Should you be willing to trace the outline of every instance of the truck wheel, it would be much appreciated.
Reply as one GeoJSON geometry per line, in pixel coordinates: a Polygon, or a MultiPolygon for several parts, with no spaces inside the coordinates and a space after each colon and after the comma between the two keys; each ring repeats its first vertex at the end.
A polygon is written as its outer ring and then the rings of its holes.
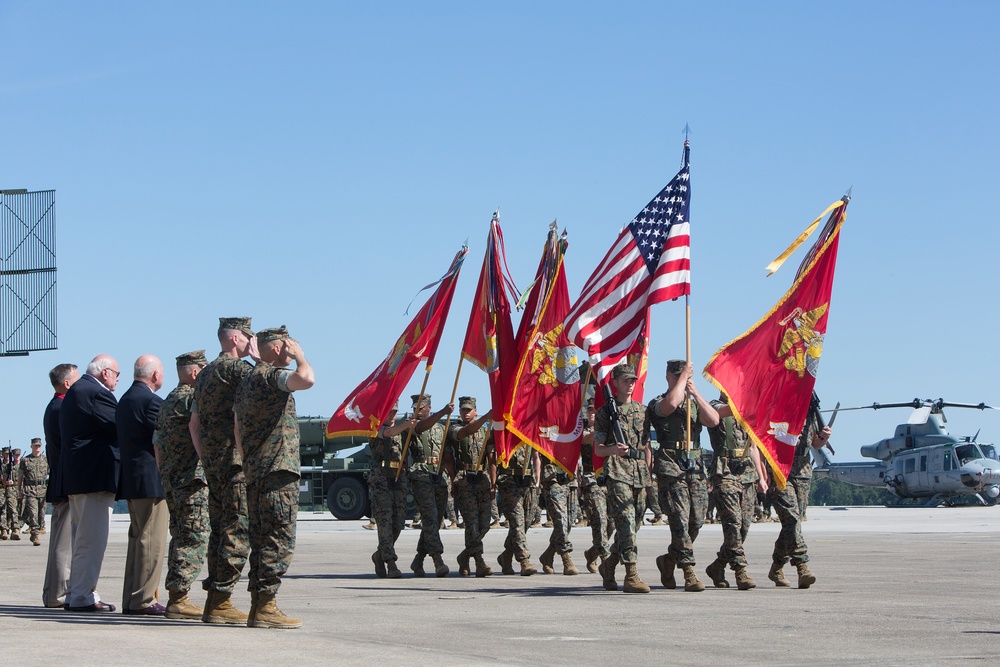
{"type": "Polygon", "coordinates": [[[332,484],[327,494],[327,504],[330,511],[338,520],[357,520],[366,514],[368,503],[368,491],[361,481],[353,477],[339,477],[332,484]]]}

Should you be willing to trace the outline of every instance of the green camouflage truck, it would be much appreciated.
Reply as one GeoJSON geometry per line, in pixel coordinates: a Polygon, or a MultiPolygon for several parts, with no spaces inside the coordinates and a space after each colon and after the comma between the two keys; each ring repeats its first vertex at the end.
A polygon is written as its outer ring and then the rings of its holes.
{"type": "Polygon", "coordinates": [[[301,469],[300,490],[300,505],[318,507],[326,506],[336,518],[344,520],[356,520],[371,514],[367,479],[372,459],[366,436],[353,436],[326,438],[327,418],[299,416],[301,469]]]}

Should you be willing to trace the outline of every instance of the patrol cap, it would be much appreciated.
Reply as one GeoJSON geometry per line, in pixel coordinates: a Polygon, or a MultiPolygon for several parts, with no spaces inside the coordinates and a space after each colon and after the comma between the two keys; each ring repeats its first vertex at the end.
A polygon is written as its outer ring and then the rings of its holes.
{"type": "Polygon", "coordinates": [[[595,403],[595,400],[593,396],[591,396],[586,399],[585,403],[585,407],[589,409],[590,408],[594,407],[595,403]]]}
{"type": "MultiPolygon", "coordinates": [[[[415,394],[410,396],[414,410],[420,407],[417,403],[420,398],[420,394],[415,394]]],[[[422,404],[429,407],[431,404],[431,394],[424,394],[422,404]]]]}
{"type": "Polygon", "coordinates": [[[41,446],[42,443],[41,438],[35,437],[37,438],[32,438],[30,443],[32,447],[36,445],[41,446]]]}
{"type": "Polygon", "coordinates": [[[238,330],[251,337],[255,335],[251,328],[251,317],[228,317],[226,318],[219,318],[219,326],[220,330],[225,329],[238,330]]]}
{"type": "Polygon", "coordinates": [[[394,403],[390,411],[393,412],[398,412],[399,402],[398,398],[394,403]]]}
{"type": "Polygon", "coordinates": [[[263,329],[257,333],[257,342],[259,346],[270,342],[281,340],[287,340],[289,337],[289,333],[285,325],[281,325],[280,327],[263,329]]]}
{"type": "Polygon", "coordinates": [[[675,359],[667,361],[667,366],[666,371],[671,374],[678,375],[681,373],[686,364],[686,360],[680,359],[675,359]]]}
{"type": "Polygon", "coordinates": [[[11,453],[15,456],[19,455],[22,453],[20,448],[14,448],[11,453]]]}
{"type": "Polygon", "coordinates": [[[617,380],[626,379],[637,379],[634,367],[629,364],[621,364],[616,366],[615,366],[612,372],[612,377],[617,380]]]}
{"type": "Polygon", "coordinates": [[[205,350],[198,350],[179,355],[176,358],[176,366],[179,368],[190,365],[197,365],[203,367],[209,364],[205,355],[205,350]]]}
{"type": "Polygon", "coordinates": [[[468,396],[464,396],[459,398],[459,409],[476,409],[476,398],[468,396]]]}

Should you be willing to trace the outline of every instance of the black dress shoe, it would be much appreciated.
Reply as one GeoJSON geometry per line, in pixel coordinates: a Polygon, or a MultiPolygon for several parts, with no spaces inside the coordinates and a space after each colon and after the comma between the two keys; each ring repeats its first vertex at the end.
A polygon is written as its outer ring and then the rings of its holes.
{"type": "Polygon", "coordinates": [[[70,606],[66,607],[67,610],[73,612],[113,612],[117,609],[114,605],[102,602],[98,602],[93,604],[85,606],[70,606]]]}
{"type": "Polygon", "coordinates": [[[123,614],[130,615],[165,616],[166,608],[158,603],[155,603],[151,605],[140,609],[127,609],[123,610],[123,614]]]}

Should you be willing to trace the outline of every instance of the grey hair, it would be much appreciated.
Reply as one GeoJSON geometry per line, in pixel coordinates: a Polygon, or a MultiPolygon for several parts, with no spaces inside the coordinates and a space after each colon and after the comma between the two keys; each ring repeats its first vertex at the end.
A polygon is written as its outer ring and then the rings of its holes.
{"type": "Polygon", "coordinates": [[[99,376],[103,370],[112,368],[115,364],[114,359],[108,355],[101,354],[95,357],[87,366],[87,374],[95,377],[99,376]]]}

